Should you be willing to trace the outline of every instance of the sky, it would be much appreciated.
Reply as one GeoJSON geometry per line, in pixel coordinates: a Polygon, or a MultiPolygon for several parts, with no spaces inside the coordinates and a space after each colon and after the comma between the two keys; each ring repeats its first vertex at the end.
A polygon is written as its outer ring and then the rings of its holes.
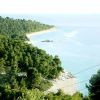
{"type": "Polygon", "coordinates": [[[71,14],[75,13],[84,14],[82,13],[89,14],[100,14],[100,0],[0,0],[0,14],[37,14],[46,13],[50,13],[54,14],[52,13],[58,14],[62,13],[67,14],[71,13],[71,14]]]}

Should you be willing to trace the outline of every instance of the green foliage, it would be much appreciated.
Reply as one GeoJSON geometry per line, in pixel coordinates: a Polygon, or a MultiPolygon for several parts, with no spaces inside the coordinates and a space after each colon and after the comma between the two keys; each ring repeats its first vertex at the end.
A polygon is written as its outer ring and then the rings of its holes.
{"type": "Polygon", "coordinates": [[[34,89],[30,90],[27,90],[26,95],[25,94],[22,98],[21,96],[21,100],[43,100],[44,96],[44,93],[42,92],[38,89],[34,89]]]}
{"type": "Polygon", "coordinates": [[[24,97],[22,96],[26,94],[26,93],[25,89],[24,91],[22,90],[18,90],[17,88],[15,89],[11,89],[10,86],[6,85],[2,85],[2,87],[0,84],[0,100],[16,100],[20,97],[24,97]]]}
{"type": "Polygon", "coordinates": [[[81,93],[77,92],[71,96],[72,95],[68,95],[66,94],[61,90],[60,90],[56,93],[49,93],[44,97],[45,99],[43,100],[83,100],[83,97],[81,93]]]}
{"type": "Polygon", "coordinates": [[[14,39],[14,40],[7,37],[4,37],[0,36],[0,45],[1,43],[0,50],[0,61],[1,65],[0,67],[5,70],[6,70],[6,74],[7,73],[12,70],[12,72],[16,74],[20,72],[26,72],[28,77],[29,77],[32,79],[33,75],[34,77],[34,72],[35,74],[40,73],[40,76],[46,79],[49,79],[50,74],[51,75],[50,79],[52,79],[58,77],[60,71],[64,71],[63,70],[61,66],[61,63],[58,57],[56,61],[55,58],[57,57],[54,57],[48,54],[46,54],[46,52],[36,47],[32,46],[28,44],[23,41],[16,39],[14,39]]]}
{"type": "Polygon", "coordinates": [[[41,83],[36,87],[38,88],[42,91],[46,91],[48,89],[52,86],[52,83],[47,80],[42,80],[41,83]]]}
{"type": "Polygon", "coordinates": [[[98,74],[94,74],[89,81],[89,85],[87,86],[89,93],[90,99],[93,100],[98,100],[99,97],[100,99],[100,70],[96,73],[98,74]]]}
{"type": "Polygon", "coordinates": [[[72,100],[83,100],[83,95],[81,93],[77,92],[72,96],[72,100]]]}
{"type": "MultiPolygon", "coordinates": [[[[28,96],[28,98],[35,98],[38,96],[35,96],[41,94],[40,96],[42,99],[41,95],[42,92],[40,91],[44,91],[48,89],[52,85],[49,80],[50,79],[52,79],[57,78],[61,70],[62,72],[63,70],[61,66],[61,63],[58,57],[54,57],[48,54],[46,54],[46,52],[36,47],[30,45],[26,43],[22,40],[17,39],[13,39],[6,36],[0,35],[0,71],[0,98],[3,100],[3,97],[5,97],[4,100],[15,100],[18,98],[20,98],[20,100],[27,97],[27,94],[27,93],[31,94],[28,96]],[[37,89],[36,88],[40,90],[34,90],[32,89],[37,89]],[[34,94],[30,93],[34,91],[34,94]],[[54,71],[53,72],[53,73],[50,72],[54,71]],[[39,94],[37,93],[38,91],[39,93],[39,94]],[[51,76],[53,77],[48,77],[51,76]],[[25,91],[27,90],[28,92],[25,91]]],[[[35,99],[33,100],[37,100],[39,99],[35,99]]],[[[28,100],[27,98],[26,100],[28,100]]]]}
{"type": "Polygon", "coordinates": [[[18,38],[25,39],[26,38],[25,34],[27,33],[39,31],[51,28],[52,27],[54,27],[49,25],[48,25],[40,23],[40,22],[28,20],[22,19],[13,19],[8,17],[4,18],[3,19],[0,15],[0,34],[3,34],[9,36],[13,38],[18,38]]]}

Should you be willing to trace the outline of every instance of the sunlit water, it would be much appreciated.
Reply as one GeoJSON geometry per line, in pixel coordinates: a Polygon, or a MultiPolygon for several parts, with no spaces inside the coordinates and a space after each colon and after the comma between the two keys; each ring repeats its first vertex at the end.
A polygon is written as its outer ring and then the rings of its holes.
{"type": "Polygon", "coordinates": [[[77,84],[79,88],[80,91],[85,94],[87,93],[87,88],[86,90],[85,84],[89,82],[88,81],[90,78],[92,74],[96,73],[99,68],[100,70],[100,66],[95,67],[95,65],[96,65],[100,64],[100,15],[30,15],[32,16],[28,15],[9,15],[16,18],[18,18],[35,19],[42,22],[55,25],[57,27],[56,31],[47,33],[47,34],[36,35],[32,37],[31,38],[31,42],[36,46],[47,51],[47,53],[54,55],[58,55],[62,62],[62,65],[64,69],[71,72],[76,76],[78,84],[77,84]],[[47,42],[49,43],[44,42],[40,42],[44,40],[51,40],[54,42],[47,42]],[[87,67],[91,67],[87,70],[83,70],[85,69],[89,68],[87,67]],[[90,66],[94,66],[92,67],[90,66]],[[76,74],[77,73],[79,74],[76,74]]]}

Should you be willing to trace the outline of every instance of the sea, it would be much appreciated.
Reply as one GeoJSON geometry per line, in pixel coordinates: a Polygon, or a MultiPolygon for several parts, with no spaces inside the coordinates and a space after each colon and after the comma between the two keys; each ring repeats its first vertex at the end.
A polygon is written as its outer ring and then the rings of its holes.
{"type": "Polygon", "coordinates": [[[79,91],[85,95],[89,94],[88,93],[88,91],[86,87],[86,83],[88,86],[89,82],[89,81],[92,76],[93,75],[97,73],[97,72],[100,68],[100,14],[41,14],[23,15],[14,15],[10,14],[8,15],[4,14],[0,16],[6,17],[7,16],[17,19],[15,18],[28,19],[39,21],[46,24],[53,25],[56,27],[56,30],[51,32],[49,32],[46,34],[42,34],[36,35],[31,37],[30,40],[34,46],[36,46],[44,50],[49,54],[54,56],[57,55],[58,55],[61,60],[62,64],[62,66],[65,70],[70,72],[75,76],[77,80],[76,84],[78,88],[79,91]],[[41,42],[46,40],[49,40],[53,42],[41,42]]]}

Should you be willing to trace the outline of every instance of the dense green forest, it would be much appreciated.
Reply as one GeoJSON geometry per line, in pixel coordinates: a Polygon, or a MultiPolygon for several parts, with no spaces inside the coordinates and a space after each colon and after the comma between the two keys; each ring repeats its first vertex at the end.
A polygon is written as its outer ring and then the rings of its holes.
{"type": "MultiPolygon", "coordinates": [[[[0,75],[0,88],[4,90],[3,92],[16,91],[18,91],[23,88],[29,89],[33,89],[36,88],[42,91],[43,91],[47,90],[52,84],[47,80],[53,79],[58,77],[60,72],[64,70],[63,69],[61,66],[61,63],[58,57],[59,56],[56,56],[54,57],[48,54],[46,54],[46,52],[38,48],[28,44],[21,40],[15,39],[10,38],[2,35],[0,35],[0,75]],[[6,90],[8,91],[5,91],[6,90]]],[[[3,93],[1,93],[1,99],[2,97],[3,95],[3,93]]]]}
{"type": "Polygon", "coordinates": [[[0,34],[6,35],[11,37],[14,38],[18,38],[25,39],[26,38],[25,34],[27,33],[39,31],[51,28],[54,26],[51,25],[43,24],[39,22],[30,20],[21,19],[17,19],[9,18],[10,17],[2,18],[0,15],[0,34]]]}

